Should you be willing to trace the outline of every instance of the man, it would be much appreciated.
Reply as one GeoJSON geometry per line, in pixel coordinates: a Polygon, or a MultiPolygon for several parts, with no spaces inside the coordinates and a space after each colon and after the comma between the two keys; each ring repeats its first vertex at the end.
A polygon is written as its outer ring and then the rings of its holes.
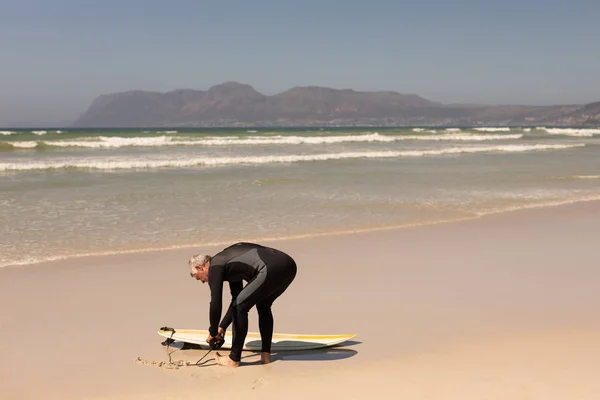
{"type": "Polygon", "coordinates": [[[188,263],[191,269],[190,275],[203,283],[208,282],[211,293],[209,318],[210,322],[208,342],[216,338],[224,338],[227,327],[233,322],[233,335],[231,351],[228,358],[217,353],[215,358],[218,364],[229,367],[236,367],[240,365],[241,354],[248,329],[248,312],[256,304],[259,316],[259,329],[261,337],[261,361],[266,364],[271,362],[271,347],[273,331],[273,318],[271,307],[273,303],[287,288],[295,278],[297,270],[296,263],[290,256],[279,250],[252,243],[241,242],[230,246],[213,256],[199,254],[192,256],[188,263]],[[221,322],[223,285],[225,281],[229,282],[232,299],[231,303],[221,322]],[[249,282],[244,288],[243,281],[249,282]]]}

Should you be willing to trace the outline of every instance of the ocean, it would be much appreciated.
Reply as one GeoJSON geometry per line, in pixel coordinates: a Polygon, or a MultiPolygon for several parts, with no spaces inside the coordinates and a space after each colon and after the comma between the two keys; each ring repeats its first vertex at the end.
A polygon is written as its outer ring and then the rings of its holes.
{"type": "Polygon", "coordinates": [[[514,210],[600,199],[600,129],[535,127],[511,128],[442,128],[172,129],[76,129],[0,130],[0,268],[87,255],[132,252],[194,246],[229,244],[239,240],[255,241],[363,231],[455,221],[514,210]]]}

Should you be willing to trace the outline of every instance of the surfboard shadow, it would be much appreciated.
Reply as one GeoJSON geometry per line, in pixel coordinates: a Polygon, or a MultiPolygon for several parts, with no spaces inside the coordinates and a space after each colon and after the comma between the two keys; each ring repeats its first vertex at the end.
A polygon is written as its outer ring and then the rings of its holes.
{"type": "MultiPolygon", "coordinates": [[[[334,346],[319,349],[301,350],[285,350],[272,348],[272,362],[285,361],[334,361],[346,359],[352,357],[357,354],[357,351],[348,347],[363,343],[358,341],[350,340],[334,346]]],[[[181,342],[175,342],[170,344],[173,353],[182,350],[207,350],[206,346],[181,342]]],[[[248,358],[252,358],[260,353],[260,341],[257,341],[258,345],[257,350],[244,350],[242,360],[245,365],[262,365],[260,360],[248,361],[248,358]]],[[[200,367],[207,367],[217,364],[210,357],[197,366],[200,367]]],[[[221,354],[228,353],[229,349],[220,349],[221,354]]],[[[300,344],[297,340],[290,343],[300,344]]],[[[277,342],[285,345],[284,341],[277,342]]]]}
{"type": "MultiPolygon", "coordinates": [[[[169,344],[169,348],[173,350],[208,350],[210,347],[207,345],[202,345],[184,342],[179,341],[175,341],[169,344]]],[[[162,343],[160,343],[164,346],[166,346],[166,344],[162,343]]]]}
{"type": "MultiPolygon", "coordinates": [[[[357,354],[357,351],[348,347],[362,343],[357,341],[347,341],[337,345],[325,348],[305,350],[272,350],[272,362],[283,361],[333,361],[345,359],[352,357],[357,354]]],[[[260,364],[260,361],[246,362],[247,365],[260,364]]],[[[284,344],[282,340],[278,342],[284,344]]],[[[298,343],[298,341],[293,341],[293,343],[298,343]]]]}
{"type": "MultiPolygon", "coordinates": [[[[273,342],[271,348],[272,352],[295,351],[293,352],[306,351],[313,351],[326,348],[330,348],[347,346],[359,343],[359,342],[349,340],[343,342],[336,345],[314,349],[315,343],[313,342],[297,340],[279,340],[273,342]]],[[[253,340],[245,343],[246,348],[250,351],[259,351],[261,348],[261,340],[253,340]]]]}
{"type": "Polygon", "coordinates": [[[273,353],[272,357],[274,361],[280,360],[283,361],[333,361],[340,360],[352,357],[357,354],[357,351],[352,349],[336,348],[329,348],[325,349],[308,350],[296,351],[282,351],[273,353]]]}

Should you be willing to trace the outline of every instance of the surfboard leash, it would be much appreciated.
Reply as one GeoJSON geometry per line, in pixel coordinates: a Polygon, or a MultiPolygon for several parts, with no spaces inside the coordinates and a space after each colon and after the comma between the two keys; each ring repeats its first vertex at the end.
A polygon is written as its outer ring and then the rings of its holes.
{"type": "Polygon", "coordinates": [[[209,349],[205,355],[197,361],[195,365],[199,366],[203,365],[207,362],[205,361],[204,363],[200,364],[201,361],[206,357],[214,350],[216,350],[223,346],[225,342],[225,338],[223,337],[216,336],[216,337],[212,339],[209,343],[209,349]]]}
{"type": "MultiPolygon", "coordinates": [[[[200,366],[204,365],[207,362],[205,361],[201,364],[199,363],[203,360],[214,350],[220,348],[225,342],[224,338],[218,338],[220,339],[215,338],[209,343],[210,347],[209,350],[193,365],[200,366]]],[[[173,364],[171,357],[171,353],[169,352],[169,348],[170,344],[176,341],[172,338],[175,333],[175,329],[170,327],[165,326],[160,328],[160,330],[165,331],[171,331],[170,337],[160,343],[167,346],[167,353],[169,360],[169,364],[173,364]]]]}
{"type": "Polygon", "coordinates": [[[208,360],[204,361],[201,365],[200,362],[211,353],[213,349],[211,347],[205,354],[205,355],[200,358],[195,364],[197,366],[201,366],[205,364],[208,360]]]}
{"type": "Polygon", "coordinates": [[[171,333],[170,337],[165,340],[166,341],[161,342],[162,345],[166,345],[167,347],[167,353],[169,360],[169,364],[173,364],[172,360],[171,359],[171,353],[169,353],[169,345],[175,341],[172,338],[175,333],[174,329],[170,327],[165,326],[160,328],[160,330],[166,331],[170,331],[171,333]]]}

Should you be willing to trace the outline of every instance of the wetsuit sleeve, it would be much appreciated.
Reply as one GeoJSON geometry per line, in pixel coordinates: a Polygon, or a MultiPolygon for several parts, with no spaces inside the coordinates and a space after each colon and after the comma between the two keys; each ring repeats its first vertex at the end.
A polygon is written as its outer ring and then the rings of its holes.
{"type": "Polygon", "coordinates": [[[211,293],[211,297],[209,313],[209,319],[210,323],[209,332],[212,337],[216,336],[218,332],[218,325],[222,310],[222,295],[224,272],[224,268],[221,266],[210,266],[208,281],[211,293]]]}
{"type": "Polygon", "coordinates": [[[244,287],[242,281],[238,282],[230,282],[230,289],[232,300],[230,305],[224,317],[219,326],[225,330],[226,330],[232,321],[232,306],[235,300],[244,287]]]}

